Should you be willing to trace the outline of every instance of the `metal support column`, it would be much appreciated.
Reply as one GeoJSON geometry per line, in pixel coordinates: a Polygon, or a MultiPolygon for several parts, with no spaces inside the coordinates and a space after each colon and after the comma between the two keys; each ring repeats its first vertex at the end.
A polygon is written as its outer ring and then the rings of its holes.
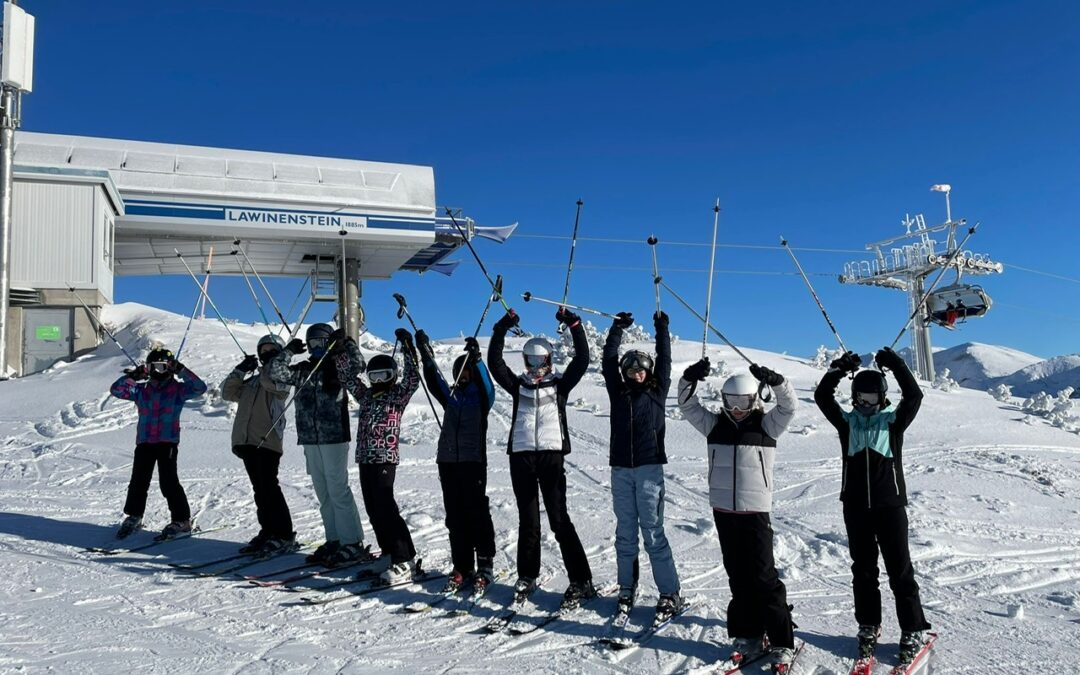
{"type": "Polygon", "coordinates": [[[359,274],[359,264],[355,258],[347,258],[344,265],[337,265],[338,270],[344,269],[345,278],[341,279],[341,275],[339,271],[337,288],[339,325],[354,339],[358,339],[363,321],[359,303],[360,291],[358,278],[359,274]]]}
{"type": "Polygon", "coordinates": [[[13,157],[14,147],[14,133],[17,123],[15,110],[17,95],[14,89],[4,85],[0,98],[0,379],[6,379],[8,367],[7,360],[7,345],[9,321],[10,265],[12,230],[13,157]]]}
{"type": "Polygon", "coordinates": [[[934,381],[935,373],[929,326],[927,319],[926,306],[921,301],[924,295],[924,276],[911,277],[910,284],[910,300],[911,310],[915,315],[911,330],[914,367],[918,375],[926,381],[934,381]]]}

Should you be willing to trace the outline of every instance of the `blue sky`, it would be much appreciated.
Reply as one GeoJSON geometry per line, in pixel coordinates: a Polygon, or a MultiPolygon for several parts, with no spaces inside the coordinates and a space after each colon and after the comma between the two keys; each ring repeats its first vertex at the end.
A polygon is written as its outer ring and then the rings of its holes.
{"type": "MultiPolygon", "coordinates": [[[[37,19],[35,91],[24,99],[23,129],[41,131],[434,165],[439,204],[461,207],[482,225],[522,224],[508,244],[476,244],[488,267],[505,275],[507,292],[560,297],[570,243],[536,236],[569,236],[577,198],[585,200],[570,301],[611,312],[626,309],[646,318],[654,307],[646,236],[657,234],[661,267],[666,281],[698,307],[704,306],[709,248],[663,243],[710,241],[714,199],[722,202],[719,242],[729,245],[776,245],[782,233],[797,247],[861,251],[865,243],[899,234],[904,213],[925,213],[930,224],[944,220],[944,200],[929,185],[950,183],[954,215],[983,223],[969,246],[1007,264],[1007,273],[982,280],[996,302],[993,312],[956,333],[934,332],[936,347],[970,340],[1008,345],[1043,356],[1075,352],[1080,313],[1078,201],[1080,168],[1080,6],[1069,2],[824,3],[282,3],[21,2],[37,19]],[[586,239],[633,239],[627,244],[586,239]]],[[[713,323],[738,344],[807,355],[833,338],[784,251],[725,247],[717,250],[713,323]]],[[[416,319],[435,336],[473,330],[486,297],[484,278],[464,252],[454,276],[405,274],[363,287],[369,329],[384,336],[397,326],[391,292],[405,293],[416,319]]],[[[800,257],[848,346],[864,352],[892,341],[907,315],[905,296],[896,291],[839,285],[834,276],[861,252],[800,252],[800,257]]],[[[119,278],[116,297],[187,313],[195,299],[190,279],[119,278]]],[[[259,316],[242,280],[221,278],[210,284],[215,302],[230,316],[254,322],[259,316]]],[[[551,332],[555,324],[549,309],[516,302],[528,329],[551,332]]],[[[665,296],[676,334],[699,339],[701,326],[665,296]]],[[[271,287],[280,305],[289,306],[301,281],[276,279],[271,287]]]]}

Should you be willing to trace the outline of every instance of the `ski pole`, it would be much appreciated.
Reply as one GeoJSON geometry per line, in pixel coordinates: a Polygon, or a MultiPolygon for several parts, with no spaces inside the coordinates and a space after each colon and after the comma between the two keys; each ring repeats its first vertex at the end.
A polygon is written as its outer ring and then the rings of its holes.
{"type": "Polygon", "coordinates": [[[261,448],[263,444],[270,434],[277,426],[288,410],[295,401],[299,393],[311,380],[314,374],[319,371],[321,365],[336,345],[336,341],[331,341],[326,350],[313,367],[299,387],[295,387],[292,396],[274,420],[267,431],[260,440],[256,448],[261,448]]]}
{"type": "Polygon", "coordinates": [[[840,348],[846,353],[848,350],[841,337],[830,318],[823,304],[786,239],[781,236],[781,245],[790,255],[801,276],[828,325],[830,329],[838,341],[840,348]]]}
{"type": "Polygon", "coordinates": [[[466,244],[484,275],[494,291],[499,294],[499,300],[506,311],[510,312],[511,310],[500,290],[496,288],[495,282],[492,278],[463,229],[457,221],[449,207],[444,207],[454,226],[466,244]]]}
{"type": "Polygon", "coordinates": [[[567,273],[564,288],[563,303],[567,302],[569,288],[573,266],[573,262],[576,245],[581,210],[584,202],[580,199],[576,203],[576,212],[569,258],[567,273]]]}
{"type": "Polygon", "coordinates": [[[281,321],[283,325],[287,326],[288,322],[282,314],[273,297],[263,281],[257,270],[250,260],[243,248],[240,245],[241,239],[234,239],[234,244],[247,263],[269,300],[278,317],[281,321]]]}
{"type": "Polygon", "coordinates": [[[139,364],[135,360],[119,342],[115,336],[94,313],[88,305],[83,300],[72,285],[68,281],[67,285],[69,290],[85,309],[88,315],[98,327],[108,335],[109,337],[129,360],[137,368],[139,364]]]}
{"type": "MultiPolygon", "coordinates": [[[[398,318],[403,316],[407,318],[415,333],[418,329],[414,320],[408,310],[404,296],[398,293],[394,293],[392,297],[399,303],[398,318]]],[[[440,430],[442,429],[442,424],[427,387],[421,371],[419,379],[440,430]]]]}
{"type": "Polygon", "coordinates": [[[711,308],[711,300],[713,285],[715,259],[719,212],[720,212],[719,199],[717,199],[714,209],[714,225],[709,272],[709,277],[705,315],[703,319],[705,325],[703,336],[702,358],[706,358],[707,339],[710,326],[709,319],[711,308]]]}
{"type": "MultiPolygon", "coordinates": [[[[204,278],[202,287],[204,292],[208,292],[209,283],[211,275],[213,256],[213,247],[210,247],[209,254],[207,260],[207,272],[204,278]]],[[[204,299],[200,311],[200,320],[205,320],[205,308],[206,304],[204,299]]]]}
{"type": "Polygon", "coordinates": [[[587,307],[580,306],[552,300],[536,296],[527,291],[521,295],[525,302],[535,301],[575,310],[605,317],[612,318],[617,318],[616,315],[587,307]]]}
{"type": "MultiPolygon", "coordinates": [[[[297,304],[309,280],[309,276],[304,280],[298,290],[298,292],[287,313],[287,314],[291,315],[297,304]]],[[[288,329],[289,338],[291,339],[294,333],[289,324],[286,324],[286,329],[288,329]]]]}
{"type": "MultiPolygon", "coordinates": [[[[178,360],[182,352],[196,313],[203,300],[202,294],[198,294],[197,298],[180,344],[174,357],[178,360]]],[[[212,270],[212,253],[213,249],[211,247],[211,252],[207,261],[206,274],[204,277],[203,288],[207,290],[209,278],[212,270]]]]}
{"type": "Polygon", "coordinates": [[[908,328],[914,319],[922,309],[926,301],[935,288],[942,279],[945,273],[952,265],[956,258],[961,252],[968,239],[974,234],[980,223],[976,223],[975,225],[969,228],[967,234],[950,256],[948,260],[941,270],[933,283],[920,299],[915,308],[896,337],[890,345],[890,349],[894,348],[908,328]]]}
{"type": "MultiPolygon", "coordinates": [[[[241,272],[256,305],[263,319],[265,325],[269,333],[273,332],[269,324],[268,318],[260,301],[251,283],[243,262],[239,257],[235,257],[241,272]]],[[[229,255],[236,256],[237,250],[234,249],[229,255]]]]}
{"type": "Polygon", "coordinates": [[[174,247],[175,253],[185,267],[194,282],[199,289],[205,299],[209,303],[230,336],[245,357],[248,355],[233,333],[216,305],[199,282],[181,253],[174,247]]]}
{"type": "MultiPolygon", "coordinates": [[[[755,363],[751,359],[729,340],[717,329],[710,324],[706,322],[706,328],[713,331],[716,336],[733,350],[749,364],[753,365],[755,363]]],[[[676,292],[662,280],[658,280],[659,285],[665,289],[689,311],[699,320],[705,321],[705,319],[687,302],[676,292]]]]}
{"type": "Polygon", "coordinates": [[[659,240],[654,236],[650,236],[647,241],[651,249],[653,268],[653,273],[655,296],[657,317],[660,315],[661,309],[660,289],[659,285],[661,278],[659,274],[656,247],[659,240]]]}
{"type": "MultiPolygon", "coordinates": [[[[489,295],[476,329],[472,337],[475,340],[478,336],[491,305],[501,293],[502,281],[502,276],[497,274],[496,281],[496,285],[500,292],[489,295]]],[[[456,390],[460,383],[461,376],[465,371],[464,366],[455,377],[454,383],[450,390],[448,398],[453,398],[456,390]]]]}

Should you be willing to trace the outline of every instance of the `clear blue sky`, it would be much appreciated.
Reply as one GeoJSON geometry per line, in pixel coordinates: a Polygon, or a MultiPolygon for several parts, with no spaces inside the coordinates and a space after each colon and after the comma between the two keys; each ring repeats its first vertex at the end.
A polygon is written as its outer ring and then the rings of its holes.
{"type": "MultiPolygon", "coordinates": [[[[21,4],[37,17],[35,91],[24,100],[24,128],[31,130],[433,165],[439,204],[462,207],[483,225],[520,222],[519,235],[506,244],[477,243],[488,267],[505,275],[508,292],[560,297],[569,243],[524,235],[570,235],[576,199],[585,199],[580,236],[633,239],[633,244],[579,241],[570,301],[613,312],[627,309],[647,318],[653,303],[646,238],[705,243],[711,238],[713,200],[722,201],[720,242],[774,246],[783,233],[794,246],[860,250],[866,242],[900,234],[903,214],[923,212],[932,224],[944,219],[943,198],[927,190],[933,182],[953,185],[953,215],[983,223],[970,245],[1007,263],[1072,278],[1059,279],[1014,269],[983,281],[997,303],[992,313],[954,333],[934,332],[937,347],[970,340],[1008,345],[1044,356],[1075,352],[1080,319],[1078,199],[1080,195],[1080,6],[1073,2],[757,3],[429,3],[283,2],[175,3],[24,0],[21,4]]],[[[833,339],[783,250],[718,249],[714,309],[715,324],[738,344],[808,355],[833,339]]],[[[390,293],[404,292],[418,321],[439,337],[473,330],[486,296],[483,278],[465,253],[453,277],[405,274],[363,287],[370,330],[387,336],[397,324],[390,293]]],[[[839,285],[833,276],[860,253],[804,253],[801,258],[848,345],[864,352],[891,341],[908,313],[903,293],[839,285]]],[[[665,279],[697,306],[704,306],[708,247],[660,245],[660,267],[697,270],[665,273],[665,279]]],[[[187,313],[195,298],[190,279],[120,278],[116,297],[187,313]]],[[[216,279],[210,291],[227,315],[252,322],[259,316],[241,279],[216,279]]],[[[528,329],[553,331],[551,311],[518,301],[528,329]]],[[[701,327],[665,296],[676,334],[697,339],[701,327]]],[[[298,291],[300,280],[280,280],[271,288],[286,307],[298,291]]]]}

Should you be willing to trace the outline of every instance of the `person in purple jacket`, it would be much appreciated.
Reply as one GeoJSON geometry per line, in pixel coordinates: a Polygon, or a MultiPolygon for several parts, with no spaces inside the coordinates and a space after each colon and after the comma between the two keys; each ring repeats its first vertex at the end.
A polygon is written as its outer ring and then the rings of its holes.
{"type": "Polygon", "coordinates": [[[204,393],[208,388],[201,379],[176,360],[172,352],[160,346],[151,350],[144,364],[128,371],[111,386],[110,392],[115,397],[136,403],[139,415],[133,465],[124,510],[126,516],[117,533],[117,538],[125,538],[141,526],[154,467],[158,466],[159,486],[168,503],[171,519],[158,538],[167,539],[192,531],[190,507],[177,473],[177,461],[181,413],[185,402],[204,393]]]}

